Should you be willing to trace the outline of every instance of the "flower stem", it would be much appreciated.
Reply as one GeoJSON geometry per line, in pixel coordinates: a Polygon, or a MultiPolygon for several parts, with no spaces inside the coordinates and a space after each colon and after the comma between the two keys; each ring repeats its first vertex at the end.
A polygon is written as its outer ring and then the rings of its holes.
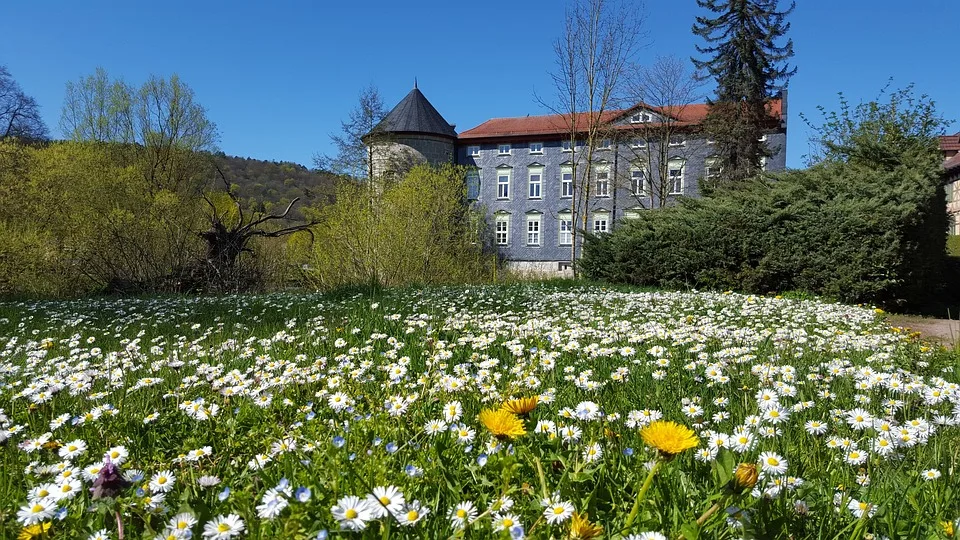
{"type": "Polygon", "coordinates": [[[124,540],[124,532],[122,520],[121,516],[119,512],[115,510],[115,517],[117,525],[118,533],[118,540],[124,540]]]}
{"type": "Polygon", "coordinates": [[[534,457],[536,467],[540,483],[543,497],[545,499],[549,498],[548,488],[547,487],[541,461],[540,461],[539,457],[534,457]]]}
{"type": "Polygon", "coordinates": [[[622,532],[628,532],[639,513],[641,504],[647,492],[652,484],[653,479],[659,469],[662,462],[661,460],[657,460],[651,469],[640,490],[637,495],[630,513],[627,518],[622,532]]]}

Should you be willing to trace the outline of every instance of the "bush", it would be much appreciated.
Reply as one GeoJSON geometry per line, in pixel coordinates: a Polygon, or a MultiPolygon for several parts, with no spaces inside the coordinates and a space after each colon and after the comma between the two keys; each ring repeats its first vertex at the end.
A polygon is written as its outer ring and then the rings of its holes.
{"type": "Polygon", "coordinates": [[[482,213],[467,206],[463,168],[446,165],[441,167],[423,165],[412,168],[399,182],[375,187],[365,183],[344,182],[339,185],[335,203],[319,211],[314,255],[307,273],[309,281],[317,288],[328,289],[360,284],[373,284],[386,286],[470,282],[481,280],[495,263],[494,257],[485,252],[482,240],[482,213]]]}
{"type": "Polygon", "coordinates": [[[929,302],[942,287],[946,219],[943,190],[930,168],[879,171],[855,164],[825,163],[807,170],[788,173],[775,182],[755,182],[736,192],[721,193],[711,198],[685,201],[677,207],[646,213],[604,237],[588,237],[581,266],[588,278],[643,285],[732,289],[760,293],[791,290],[806,291],[850,302],[874,303],[890,307],[914,307],[929,302]]]}

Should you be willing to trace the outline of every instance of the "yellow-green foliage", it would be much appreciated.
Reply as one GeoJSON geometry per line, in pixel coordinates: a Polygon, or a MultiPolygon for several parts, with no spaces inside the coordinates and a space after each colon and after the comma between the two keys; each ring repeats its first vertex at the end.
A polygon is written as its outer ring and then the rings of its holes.
{"type": "Polygon", "coordinates": [[[320,288],[329,288],[347,284],[374,283],[385,285],[462,282],[478,280],[493,270],[494,259],[483,252],[480,227],[483,220],[465,204],[464,170],[453,166],[432,167],[423,165],[414,168],[398,182],[379,185],[344,183],[338,188],[336,204],[327,207],[318,213],[319,225],[315,228],[316,240],[309,274],[311,283],[320,288]]]}
{"type": "Polygon", "coordinates": [[[0,276],[19,276],[0,279],[0,294],[79,294],[120,282],[144,283],[166,276],[200,253],[200,242],[195,233],[202,215],[201,199],[184,188],[171,189],[145,174],[137,162],[127,164],[114,146],[97,143],[64,142],[42,147],[19,147],[7,141],[0,155],[0,224],[4,233],[0,253],[21,251],[21,258],[0,256],[0,276]]]}

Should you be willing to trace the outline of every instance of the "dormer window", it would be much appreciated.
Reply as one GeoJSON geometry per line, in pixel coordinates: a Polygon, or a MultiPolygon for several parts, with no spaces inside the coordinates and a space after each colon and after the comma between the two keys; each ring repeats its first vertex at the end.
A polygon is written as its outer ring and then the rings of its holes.
{"type": "Polygon", "coordinates": [[[498,154],[502,156],[511,154],[511,145],[509,144],[501,144],[499,145],[498,146],[498,154]]]}
{"type": "Polygon", "coordinates": [[[611,140],[609,139],[604,139],[600,141],[599,146],[599,150],[609,150],[611,147],[611,140]]]}
{"type": "Polygon", "coordinates": [[[562,151],[567,152],[573,151],[572,150],[572,146],[571,142],[568,138],[567,140],[563,140],[561,144],[562,150],[562,151]]]}
{"type": "Polygon", "coordinates": [[[529,149],[531,154],[543,154],[543,142],[535,142],[529,144],[529,149]]]}
{"type": "Polygon", "coordinates": [[[644,123],[652,121],[652,117],[649,113],[639,112],[641,113],[636,113],[631,116],[630,121],[632,123],[644,123]]]}
{"type": "Polygon", "coordinates": [[[479,157],[480,155],[480,146],[478,145],[474,145],[472,146],[468,146],[467,149],[467,155],[470,157],[479,157]]]}

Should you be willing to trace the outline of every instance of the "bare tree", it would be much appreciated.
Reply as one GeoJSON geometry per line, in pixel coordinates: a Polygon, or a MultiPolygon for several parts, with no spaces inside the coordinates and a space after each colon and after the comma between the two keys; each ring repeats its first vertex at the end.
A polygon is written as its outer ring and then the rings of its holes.
{"type": "Polygon", "coordinates": [[[378,132],[378,126],[388,112],[377,87],[371,85],[361,91],[357,106],[350,112],[348,120],[341,122],[342,134],[331,134],[330,138],[336,150],[336,155],[315,155],[314,160],[316,168],[327,170],[336,174],[345,175],[358,179],[373,178],[374,151],[380,135],[386,135],[378,132]]]}
{"type": "Polygon", "coordinates": [[[310,229],[317,222],[293,223],[289,216],[291,210],[299,200],[299,197],[293,199],[281,214],[254,211],[248,214],[244,212],[244,206],[240,199],[231,191],[229,183],[218,166],[217,171],[222,182],[230,204],[218,206],[208,193],[202,197],[210,208],[208,213],[209,229],[198,234],[206,242],[206,272],[210,275],[204,280],[211,284],[242,287],[241,281],[247,277],[238,264],[242,253],[251,253],[250,242],[256,238],[277,238],[300,232],[306,232],[312,236],[310,229]],[[276,223],[285,223],[281,226],[272,226],[276,223]]]}
{"type": "Polygon", "coordinates": [[[691,106],[702,99],[702,84],[678,57],[660,56],[651,66],[634,68],[628,83],[628,95],[637,105],[629,114],[629,121],[621,134],[631,162],[625,174],[618,175],[618,184],[628,186],[638,206],[648,208],[659,208],[665,206],[677,191],[676,178],[670,177],[671,160],[686,161],[691,155],[700,155],[705,140],[694,136],[699,130],[698,123],[691,119],[691,106]]]}
{"type": "Polygon", "coordinates": [[[569,146],[572,176],[571,213],[573,224],[570,260],[576,277],[575,262],[582,233],[587,230],[591,189],[594,179],[595,153],[600,142],[611,134],[611,112],[621,105],[624,78],[644,37],[642,33],[642,5],[614,0],[575,0],[574,4],[567,10],[563,35],[555,42],[556,70],[552,75],[556,95],[554,100],[536,99],[543,105],[556,114],[569,146]]]}
{"type": "Polygon", "coordinates": [[[48,135],[47,128],[39,112],[39,107],[34,99],[24,93],[18,83],[14,80],[5,66],[0,66],[0,139],[14,137],[26,140],[45,140],[48,135]]]}

